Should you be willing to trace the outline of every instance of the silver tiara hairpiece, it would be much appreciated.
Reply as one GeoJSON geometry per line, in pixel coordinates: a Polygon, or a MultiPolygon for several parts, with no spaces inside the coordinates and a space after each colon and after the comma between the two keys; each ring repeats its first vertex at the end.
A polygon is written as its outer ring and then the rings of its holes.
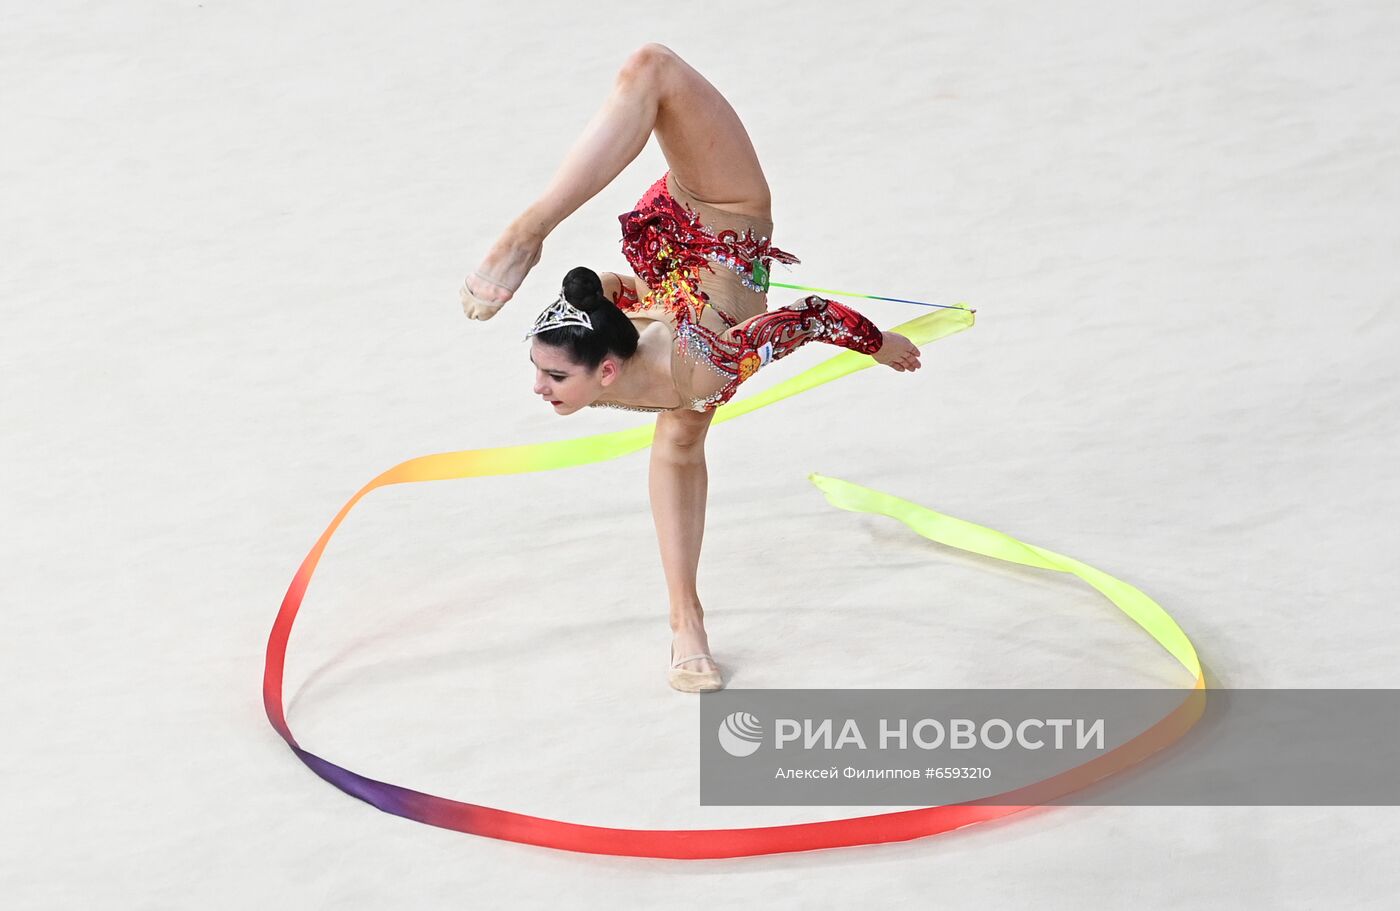
{"type": "Polygon", "coordinates": [[[592,329],[592,323],[589,314],[575,307],[567,301],[561,291],[555,302],[540,314],[531,331],[524,336],[524,340],[545,331],[571,325],[577,325],[592,329]]]}

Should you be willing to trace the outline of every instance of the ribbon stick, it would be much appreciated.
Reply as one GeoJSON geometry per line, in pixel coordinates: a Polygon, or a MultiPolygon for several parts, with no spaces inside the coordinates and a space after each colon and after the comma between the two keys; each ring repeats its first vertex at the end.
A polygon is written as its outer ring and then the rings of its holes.
{"type": "Polygon", "coordinates": [[[776,282],[769,282],[769,287],[778,287],[851,297],[907,303],[930,307],[966,310],[972,313],[976,312],[975,308],[967,308],[964,302],[959,302],[954,305],[940,304],[859,293],[776,282]]]}
{"type": "MultiPolygon", "coordinates": [[[[814,474],[809,479],[839,508],[890,516],[930,540],[995,559],[1075,575],[1098,590],[1159,642],[1195,679],[1179,707],[1136,738],[1091,761],[1023,789],[965,803],[826,821],[753,828],[658,830],[610,828],[538,817],[433,795],[363,776],[318,756],[298,744],[287,723],[283,703],[283,677],[289,634],[315,569],[332,535],[353,506],[372,490],[394,484],[552,470],[613,459],[650,446],[654,428],[647,426],[548,443],[434,454],[410,459],[374,477],[340,510],[301,563],[284,598],[268,639],[263,687],[264,706],[271,724],[300,760],[327,782],[387,813],[461,832],[564,850],[609,855],[687,859],[748,856],[910,840],[1019,812],[1114,774],[1177,739],[1194,723],[1202,708],[1204,680],[1193,646],[1171,617],[1141,591],[1086,564],[1006,535],[858,485],[814,474]]],[[[768,389],[720,407],[713,422],[726,421],[877,363],[867,355],[846,351],[768,389]]],[[[971,311],[951,308],[927,314],[894,328],[918,344],[942,338],[974,325],[971,311]]]]}

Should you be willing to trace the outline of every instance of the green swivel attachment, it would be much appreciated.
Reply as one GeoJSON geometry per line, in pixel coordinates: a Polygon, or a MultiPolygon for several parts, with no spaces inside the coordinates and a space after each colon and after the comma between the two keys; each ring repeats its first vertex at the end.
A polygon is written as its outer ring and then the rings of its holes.
{"type": "Polygon", "coordinates": [[[760,259],[753,259],[751,278],[755,286],[765,293],[769,288],[769,271],[763,264],[760,259]]]}

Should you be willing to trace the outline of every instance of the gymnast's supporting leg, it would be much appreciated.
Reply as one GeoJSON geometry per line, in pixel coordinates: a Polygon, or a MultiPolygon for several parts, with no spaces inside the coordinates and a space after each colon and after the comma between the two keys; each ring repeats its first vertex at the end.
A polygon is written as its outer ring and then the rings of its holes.
{"type": "Polygon", "coordinates": [[[575,143],[540,197],[509,225],[467,282],[467,289],[481,300],[502,303],[510,299],[538,260],[543,241],[564,220],[604,188],[643,150],[652,132],[663,95],[665,56],[650,44],[633,53],[619,70],[611,93],[575,143]]]}
{"type": "MultiPolygon", "coordinates": [[[[650,500],[670,603],[669,617],[677,657],[709,652],[704,616],[697,589],[698,564],[704,532],[708,481],[704,444],[714,412],[705,413],[678,411],[658,414],[651,450],[649,477],[650,500]]],[[[714,662],[698,659],[681,665],[681,669],[699,672],[717,670],[714,662]]]]}

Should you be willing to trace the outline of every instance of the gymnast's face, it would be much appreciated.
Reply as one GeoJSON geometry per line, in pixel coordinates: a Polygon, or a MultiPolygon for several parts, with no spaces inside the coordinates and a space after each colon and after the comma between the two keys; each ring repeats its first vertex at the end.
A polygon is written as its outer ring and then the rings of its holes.
{"type": "Polygon", "coordinates": [[[534,393],[538,395],[560,415],[571,414],[597,400],[618,371],[614,358],[608,357],[593,371],[571,360],[566,349],[542,343],[537,338],[532,340],[530,358],[535,370],[534,393]]]}

